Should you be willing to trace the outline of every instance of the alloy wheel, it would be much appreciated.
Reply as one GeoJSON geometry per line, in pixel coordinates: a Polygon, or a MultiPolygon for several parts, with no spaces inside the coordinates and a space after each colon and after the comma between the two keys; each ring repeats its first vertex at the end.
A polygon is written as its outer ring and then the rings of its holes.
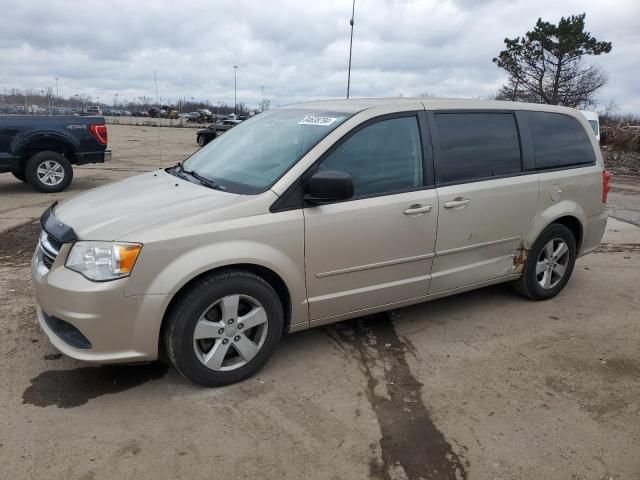
{"type": "Polygon", "coordinates": [[[268,326],[267,315],[263,306],[255,299],[246,295],[236,294],[226,296],[218,300],[209,306],[200,317],[196,324],[193,335],[193,344],[195,353],[200,362],[209,369],[217,371],[228,371],[236,369],[245,365],[257,355],[266,340],[268,326]]]}
{"type": "Polygon", "coordinates": [[[570,254],[569,249],[565,241],[559,238],[555,238],[547,243],[542,250],[537,260],[536,267],[536,278],[540,286],[545,289],[552,289],[560,283],[566,272],[570,259],[570,254]]]}
{"type": "Polygon", "coordinates": [[[36,172],[39,181],[48,186],[57,186],[64,180],[65,174],[63,166],[58,162],[54,160],[46,160],[38,165],[36,172]]]}

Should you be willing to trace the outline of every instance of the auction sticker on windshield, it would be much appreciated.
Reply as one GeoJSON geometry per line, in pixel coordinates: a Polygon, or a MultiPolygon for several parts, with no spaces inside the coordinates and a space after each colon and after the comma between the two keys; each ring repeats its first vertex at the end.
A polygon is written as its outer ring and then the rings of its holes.
{"type": "Polygon", "coordinates": [[[301,125],[309,125],[328,126],[335,122],[338,118],[334,117],[318,116],[308,115],[301,120],[298,124],[301,125]]]}

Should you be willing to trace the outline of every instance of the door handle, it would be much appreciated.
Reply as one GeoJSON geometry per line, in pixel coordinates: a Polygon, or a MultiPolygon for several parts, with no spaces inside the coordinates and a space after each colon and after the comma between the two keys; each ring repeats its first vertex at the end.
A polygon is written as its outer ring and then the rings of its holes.
{"type": "Polygon", "coordinates": [[[414,204],[416,205],[411,205],[409,208],[405,209],[403,213],[406,215],[416,215],[429,212],[433,209],[431,205],[426,205],[414,204]]]}
{"type": "Polygon", "coordinates": [[[460,197],[458,197],[451,201],[445,202],[444,205],[445,208],[450,209],[459,208],[463,208],[471,202],[469,201],[471,200],[460,197]]]}

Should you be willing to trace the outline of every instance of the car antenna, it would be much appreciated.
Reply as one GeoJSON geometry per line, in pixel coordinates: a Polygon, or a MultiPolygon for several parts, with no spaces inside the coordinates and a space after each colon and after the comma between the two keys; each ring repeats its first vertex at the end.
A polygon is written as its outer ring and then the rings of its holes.
{"type": "Polygon", "coordinates": [[[162,163],[162,150],[161,133],[160,128],[161,124],[160,107],[160,103],[158,93],[157,74],[155,69],[154,72],[154,77],[156,97],[158,121],[158,142],[160,159],[160,163],[162,163]]]}

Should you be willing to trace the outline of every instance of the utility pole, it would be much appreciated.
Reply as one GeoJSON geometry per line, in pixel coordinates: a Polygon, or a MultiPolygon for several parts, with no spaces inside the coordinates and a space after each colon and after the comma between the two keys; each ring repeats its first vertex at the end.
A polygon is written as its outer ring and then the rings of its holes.
{"type": "Polygon", "coordinates": [[[261,86],[261,98],[260,111],[261,113],[264,109],[264,86],[261,86]]]}
{"type": "Polygon", "coordinates": [[[237,75],[238,65],[233,65],[234,71],[234,112],[237,116],[237,75]]]}
{"type": "Polygon", "coordinates": [[[59,98],[58,81],[58,77],[55,77],[56,85],[56,100],[59,104],[59,98]]]}
{"type": "Polygon", "coordinates": [[[352,16],[350,20],[351,31],[350,42],[349,57],[348,72],[348,76],[347,93],[346,98],[349,99],[350,95],[350,76],[351,72],[352,54],[353,34],[354,24],[355,4],[355,0],[353,0],[352,9],[352,16]]]}

